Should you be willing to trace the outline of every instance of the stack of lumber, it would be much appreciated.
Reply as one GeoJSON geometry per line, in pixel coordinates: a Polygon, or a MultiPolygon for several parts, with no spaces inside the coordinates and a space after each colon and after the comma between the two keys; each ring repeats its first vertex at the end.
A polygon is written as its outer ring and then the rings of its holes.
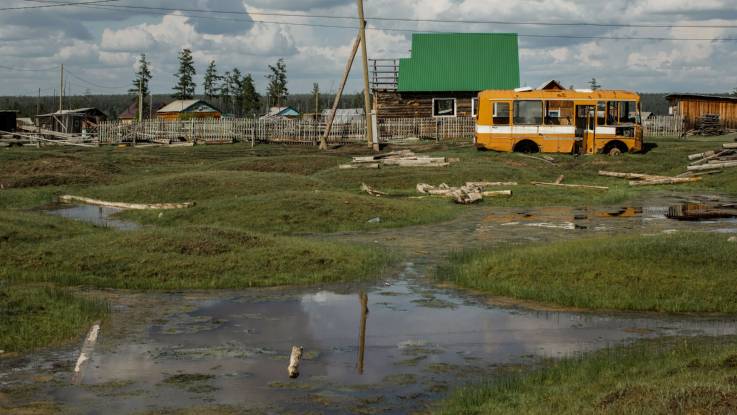
{"type": "Polygon", "coordinates": [[[636,186],[661,185],[670,184],[678,184],[694,182],[701,180],[701,177],[675,177],[656,175],[637,173],[629,173],[606,171],[602,170],[597,173],[601,176],[614,177],[621,178],[629,180],[629,186],[636,186]]]}
{"type": "Polygon", "coordinates": [[[401,150],[377,155],[353,157],[352,162],[347,164],[343,164],[339,166],[342,169],[358,169],[362,168],[377,169],[386,166],[413,167],[446,167],[450,165],[450,160],[444,157],[433,157],[417,155],[412,150],[401,150]]]}
{"type": "Polygon", "coordinates": [[[696,124],[696,128],[693,133],[704,136],[713,136],[722,135],[724,132],[720,122],[720,116],[717,114],[705,114],[697,120],[696,124]]]}
{"type": "Polygon", "coordinates": [[[737,217],[737,208],[733,205],[719,205],[713,206],[697,203],[689,203],[685,204],[679,205],[669,207],[666,217],[678,220],[710,220],[737,217]]]}
{"type": "Polygon", "coordinates": [[[688,157],[691,162],[687,168],[688,172],[692,174],[716,172],[723,169],[737,167],[737,143],[725,143],[721,149],[691,155],[688,157]]]}
{"type": "Polygon", "coordinates": [[[481,201],[485,197],[507,197],[512,196],[512,190],[489,191],[485,191],[485,188],[499,186],[513,186],[518,184],[513,182],[468,182],[460,187],[451,187],[444,183],[437,186],[421,183],[417,185],[417,191],[422,194],[436,196],[449,197],[459,204],[472,204],[481,201]]]}

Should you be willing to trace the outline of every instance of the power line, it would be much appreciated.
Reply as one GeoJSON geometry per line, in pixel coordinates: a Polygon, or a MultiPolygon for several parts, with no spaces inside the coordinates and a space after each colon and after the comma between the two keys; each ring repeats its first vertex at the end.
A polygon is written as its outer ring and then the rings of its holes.
{"type": "Polygon", "coordinates": [[[2,65],[0,65],[0,68],[8,70],[16,71],[29,72],[48,72],[57,71],[59,68],[59,66],[54,66],[56,67],[38,69],[36,68],[20,68],[2,65]]]}
{"type": "MultiPolygon", "coordinates": [[[[609,23],[571,22],[514,21],[490,20],[464,20],[442,19],[422,19],[394,17],[367,16],[366,20],[426,23],[469,24],[527,25],[544,26],[579,26],[602,27],[635,28],[696,28],[701,29],[728,28],[737,28],[737,25],[719,25],[711,24],[707,25],[687,24],[631,24],[609,23]]],[[[214,14],[271,16],[349,20],[358,20],[357,16],[320,15],[296,13],[238,11],[173,8],[145,6],[121,5],[107,5],[107,7],[129,9],[152,10],[175,12],[175,11],[201,13],[214,14]]]]}
{"type": "Polygon", "coordinates": [[[0,11],[13,11],[20,10],[39,9],[55,7],[79,6],[105,3],[116,2],[120,0],[94,0],[96,1],[72,2],[65,3],[49,2],[41,2],[44,3],[54,3],[52,4],[29,6],[24,6],[8,7],[0,8],[0,11]]]}
{"type": "MultiPolygon", "coordinates": [[[[721,42],[730,41],[737,41],[737,38],[708,38],[686,37],[631,36],[608,36],[586,35],[568,35],[534,34],[518,33],[517,36],[523,38],[546,38],[569,39],[608,40],[637,40],[660,41],[717,41],[721,42]]],[[[160,13],[155,13],[155,11],[149,11],[149,14],[178,17],[182,18],[240,22],[251,23],[276,24],[290,26],[299,26],[344,29],[356,30],[358,27],[352,26],[311,23],[288,22],[253,19],[241,19],[221,17],[180,14],[160,13]]],[[[456,33],[453,31],[426,30],[406,29],[385,27],[367,26],[366,30],[414,33],[456,33]]],[[[105,5],[91,5],[86,7],[111,10],[119,8],[121,6],[105,5]]],[[[200,13],[206,13],[206,11],[196,11],[200,13]]],[[[181,12],[181,10],[171,9],[172,10],[181,12]]]]}
{"type": "Polygon", "coordinates": [[[129,86],[109,86],[97,84],[87,80],[83,78],[68,70],[65,70],[65,74],[71,75],[74,78],[90,86],[92,86],[98,88],[115,90],[120,89],[129,88],[129,86]]]}

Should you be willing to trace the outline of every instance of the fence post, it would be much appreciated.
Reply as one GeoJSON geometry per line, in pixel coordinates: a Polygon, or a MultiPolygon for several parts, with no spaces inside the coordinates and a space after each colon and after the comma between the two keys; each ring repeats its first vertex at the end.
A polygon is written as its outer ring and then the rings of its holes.
{"type": "Polygon", "coordinates": [[[372,134],[373,145],[375,149],[378,149],[380,144],[380,136],[378,128],[378,122],[377,111],[372,109],[371,114],[371,119],[373,135],[372,134]]]}

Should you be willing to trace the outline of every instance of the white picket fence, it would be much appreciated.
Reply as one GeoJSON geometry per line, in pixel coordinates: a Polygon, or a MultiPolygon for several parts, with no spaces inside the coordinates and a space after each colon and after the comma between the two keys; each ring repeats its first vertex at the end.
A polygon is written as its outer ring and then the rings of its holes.
{"type": "MultiPolygon", "coordinates": [[[[161,143],[192,142],[207,144],[241,142],[268,143],[316,144],[320,142],[326,128],[326,122],[297,119],[268,119],[240,118],[216,120],[212,119],[171,121],[157,120],[146,120],[141,123],[124,123],[113,121],[100,123],[97,133],[99,142],[103,144],[112,144],[150,142],[161,143]]],[[[475,119],[469,118],[442,118],[381,119],[377,121],[380,142],[386,143],[414,138],[448,141],[461,140],[471,142],[475,131],[475,119]]],[[[361,143],[365,140],[366,126],[365,119],[358,119],[334,124],[327,139],[329,144],[350,143],[361,143]]]]}
{"type": "Polygon", "coordinates": [[[644,135],[652,137],[675,136],[681,136],[684,131],[684,125],[683,118],[679,116],[653,116],[643,121],[644,135]]]}

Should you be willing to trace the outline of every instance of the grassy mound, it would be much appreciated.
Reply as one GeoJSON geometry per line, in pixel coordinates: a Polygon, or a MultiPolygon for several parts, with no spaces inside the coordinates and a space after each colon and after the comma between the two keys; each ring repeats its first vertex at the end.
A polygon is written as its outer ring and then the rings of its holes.
{"type": "Polygon", "coordinates": [[[47,287],[25,286],[7,286],[0,284],[0,344],[0,350],[7,352],[26,352],[34,349],[58,345],[82,335],[94,321],[104,316],[108,311],[105,303],[82,298],[62,289],[47,287]]]}
{"type": "Polygon", "coordinates": [[[481,385],[464,387],[452,394],[435,412],[439,414],[603,414],[735,414],[737,410],[737,339],[731,338],[674,339],[642,342],[631,346],[597,352],[583,357],[548,363],[546,368],[529,373],[501,377],[481,385]]]}
{"type": "Polygon", "coordinates": [[[208,200],[191,209],[168,211],[163,213],[148,211],[129,211],[119,215],[123,218],[143,223],[164,226],[179,226],[189,224],[210,224],[221,226],[235,227],[246,230],[275,233],[314,233],[374,229],[378,227],[394,227],[427,223],[451,218],[455,207],[446,200],[433,200],[423,201],[380,198],[343,192],[316,191],[290,191],[270,193],[247,197],[208,200]],[[381,223],[377,224],[368,223],[369,219],[381,217],[381,223]]]}
{"type": "Polygon", "coordinates": [[[346,281],[376,276],[389,259],[380,248],[322,242],[288,237],[275,237],[223,228],[186,226],[178,228],[147,228],[131,232],[99,231],[66,239],[16,245],[4,255],[0,268],[0,277],[17,282],[51,282],[62,285],[138,289],[194,289],[254,287],[346,281]]]}
{"type": "Polygon", "coordinates": [[[220,170],[248,171],[293,174],[306,176],[314,174],[320,171],[335,168],[341,163],[349,162],[350,158],[330,155],[319,155],[299,154],[297,155],[288,155],[268,157],[255,157],[229,160],[214,164],[213,168],[220,170]]]}
{"type": "Polygon", "coordinates": [[[737,244],[729,243],[725,235],[697,233],[682,234],[651,236],[622,236],[559,242],[550,244],[508,248],[485,252],[470,252],[454,256],[449,265],[438,269],[437,277],[455,284],[494,295],[579,308],[671,312],[710,312],[737,313],[737,244]]]}

